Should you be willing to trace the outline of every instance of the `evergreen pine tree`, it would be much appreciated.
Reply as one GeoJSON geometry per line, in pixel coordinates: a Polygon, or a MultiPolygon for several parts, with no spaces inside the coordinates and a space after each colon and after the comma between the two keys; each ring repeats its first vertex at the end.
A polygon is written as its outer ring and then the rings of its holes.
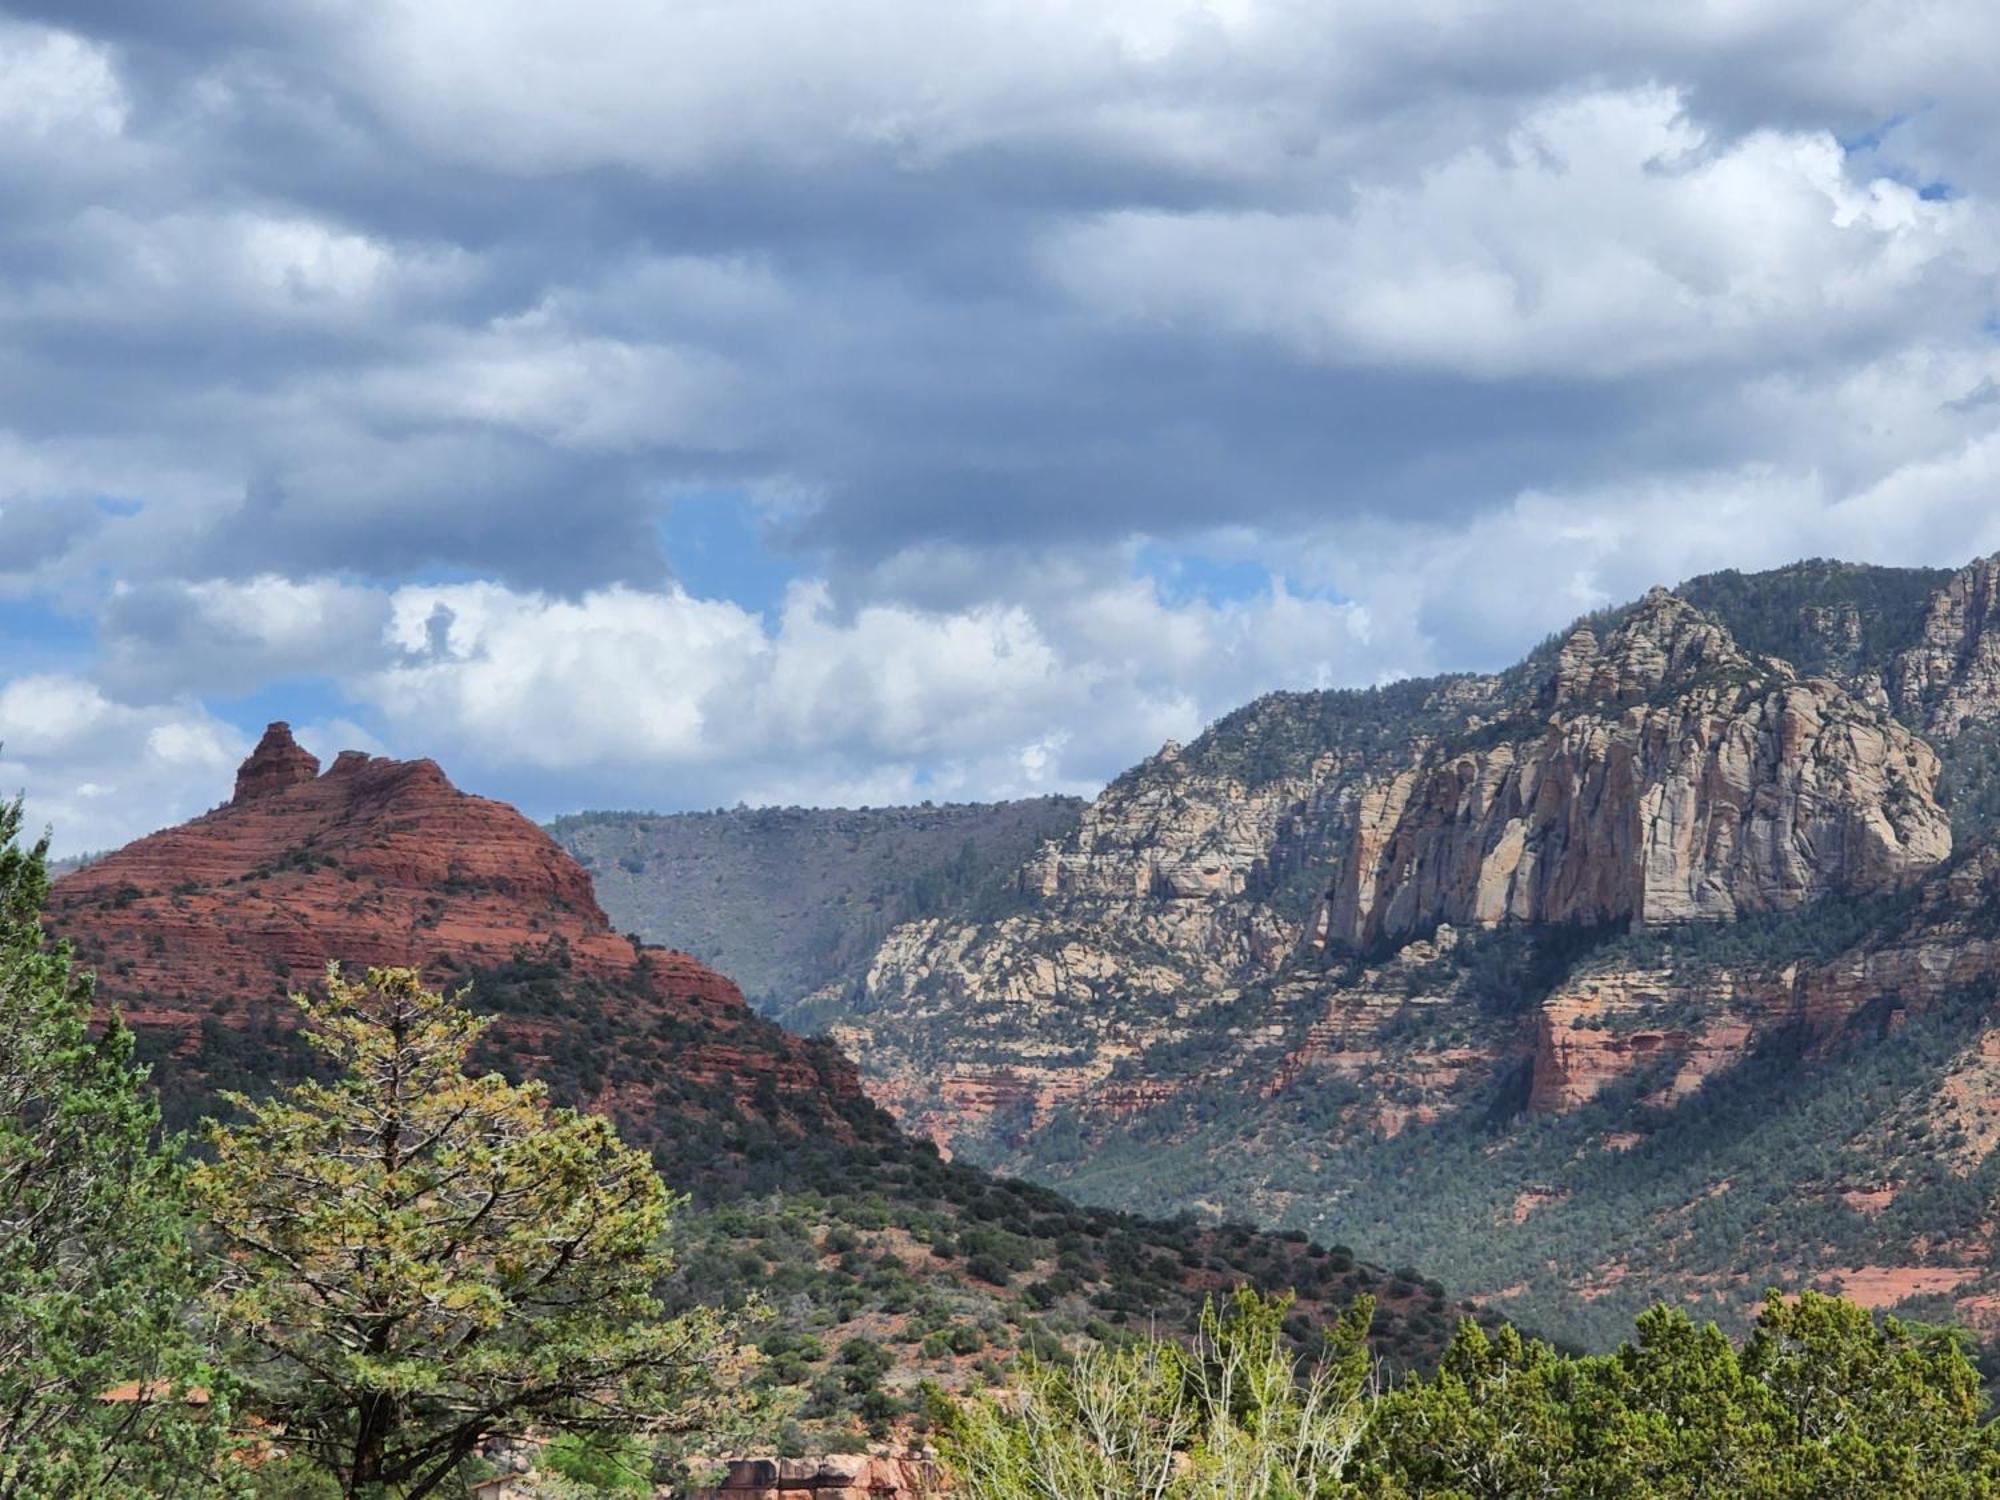
{"type": "Polygon", "coordinates": [[[0,804],[0,1500],[201,1494],[228,1419],[226,1397],[186,1323],[197,1271],[183,1212],[180,1153],[160,1135],[158,1108],[133,1060],[133,1035],[114,1017],[96,1038],[90,1034],[88,981],[74,973],[68,946],[45,942],[39,913],[47,891],[46,842],[23,846],[21,804],[0,804]]]}
{"type": "Polygon", "coordinates": [[[409,1500],[433,1493],[491,1436],[530,1429],[604,1434],[702,1430],[728,1410],[727,1378],[736,1362],[725,1319],[710,1309],[666,1319],[654,1292],[672,1267],[661,1240],[675,1203],[644,1155],[620,1143],[606,1119],[549,1107],[541,1086],[465,1074],[467,1055],[486,1024],[405,969],[374,969],[357,985],[332,968],[323,1000],[302,998],[310,1040],[338,1069],[331,1082],[307,1081],[262,1102],[235,1097],[244,1122],[210,1130],[215,1159],[195,1169],[195,1194],[224,1240],[234,1274],[222,1300],[225,1327],[250,1351],[243,1364],[257,1400],[352,1496],[385,1490],[409,1500]]]}

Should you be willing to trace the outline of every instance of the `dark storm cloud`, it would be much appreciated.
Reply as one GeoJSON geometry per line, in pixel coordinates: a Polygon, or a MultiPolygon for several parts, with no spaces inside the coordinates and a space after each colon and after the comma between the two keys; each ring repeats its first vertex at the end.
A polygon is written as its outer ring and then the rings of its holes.
{"type": "Polygon", "coordinates": [[[0,1],[0,597],[16,640],[41,604],[66,612],[59,672],[0,674],[0,711],[72,729],[20,774],[93,843],[150,814],[164,787],[201,805],[247,729],[208,707],[314,678],[308,717],[484,763],[492,790],[537,802],[848,799],[1081,788],[1260,689],[1502,661],[1564,616],[1685,573],[1824,551],[1947,562],[2000,542],[1995,272],[2000,100],[1979,74],[2000,34],[1988,5],[1495,6],[1447,0],[1035,0],[758,0],[670,7],[615,0],[329,0],[317,4],[0,1]],[[674,552],[704,544],[689,498],[732,518],[679,591],[674,552]],[[547,723],[591,726],[552,746],[547,723]]]}
{"type": "Polygon", "coordinates": [[[38,500],[13,500],[0,507],[0,578],[28,576],[71,551],[82,539],[95,533],[107,519],[105,512],[94,506],[67,501],[38,500]]]}
{"type": "MultiPolygon", "coordinates": [[[[916,161],[852,140],[791,156],[764,140],[650,168],[648,143],[600,148],[593,163],[514,161],[399,114],[353,60],[377,7],[283,16],[259,5],[64,4],[13,11],[106,42],[128,107],[124,166],[98,167],[84,212],[57,173],[15,184],[17,217],[0,242],[0,275],[36,292],[8,317],[14,356],[0,372],[10,424],[26,437],[115,436],[206,476],[213,490],[170,555],[176,567],[236,573],[333,567],[380,575],[444,565],[560,588],[659,574],[658,495],[678,482],[784,477],[819,496],[817,512],[778,533],[806,551],[874,557],[923,540],[1093,542],[1241,519],[1289,527],[1345,512],[1440,519],[1482,512],[1524,486],[1596,484],[1612,462],[1687,468],[1741,457],[1726,428],[1663,433],[1653,419],[1673,380],[1487,380],[1374,362],[1319,368],[1261,340],[1101,323],[1049,284],[1037,247],[1051,225],[1139,207],[1165,213],[1343,205],[1355,172],[1380,176],[1405,151],[1417,165],[1484,116],[1502,133],[1524,100],[1585,77],[1607,86],[1675,75],[1725,133],[1774,123],[1861,128],[1896,86],[1771,61],[1818,55],[1832,40],[1804,8],[1781,8],[1724,40],[1565,18],[1455,34],[1442,45],[1390,38],[1366,71],[1326,56],[1327,96],[1273,99],[1291,134],[1266,161],[1148,153],[1080,126],[1009,132],[916,161]],[[742,431],[713,444],[683,430],[568,445],[519,412],[327,408],[384,370],[423,368],[425,330],[475,332],[555,299],[573,306],[568,335],[699,350],[737,368],[742,431]],[[118,226],[87,223],[106,207],[131,214],[140,244],[161,219],[212,213],[219,243],[253,219],[307,222],[381,252],[380,288],[301,310],[226,284],[258,271],[203,261],[201,225],[183,225],[184,283],[88,271],[131,247],[118,226]],[[752,257],[783,291],[772,307],[720,328],[698,302],[621,302],[617,284],[633,265],[662,257],[752,257]]],[[[1129,87],[1136,105],[1197,103],[1232,119],[1330,45],[1302,22],[1302,66],[1222,54],[1210,76],[1186,55],[1129,87]]],[[[519,110],[569,107],[523,94],[519,110]]]]}

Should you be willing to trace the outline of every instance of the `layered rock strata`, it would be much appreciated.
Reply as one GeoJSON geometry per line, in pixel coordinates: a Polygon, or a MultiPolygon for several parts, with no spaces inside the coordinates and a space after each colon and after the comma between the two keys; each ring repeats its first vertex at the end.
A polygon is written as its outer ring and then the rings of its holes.
{"type": "Polygon", "coordinates": [[[1982,842],[1927,882],[1911,910],[1890,928],[1822,961],[1717,969],[1618,969],[1585,973],[1550,995],[1539,1008],[1531,1106],[1540,1113],[1561,1113],[1579,1107],[1642,1067],[1673,1066],[1656,1102],[1672,1103],[1746,1055],[1754,1041],[1783,1027],[1803,1026],[1808,1034],[1828,1043],[1867,1008],[1889,1002],[1897,1014],[1913,1014],[2000,977],[2000,933],[1993,920],[2000,907],[2000,848],[1982,842]]]}
{"type": "Polygon", "coordinates": [[[801,1042],[753,1015],[734,984],[681,952],[641,945],[613,931],[579,865],[534,824],[505,804],[458,791],[432,760],[398,761],[344,751],[323,774],[282,723],[272,725],[240,771],[232,801],[186,824],[148,836],[55,882],[48,921],[97,973],[97,997],[197,1073],[213,1050],[212,1032],[292,1028],[297,1015],[284,994],[312,984],[326,965],[415,967],[444,987],[525,965],[569,1007],[617,1008],[599,1019],[522,1013],[497,1024],[496,1041],[532,1070],[599,1026],[645,1054],[645,1066],[611,1066],[619,1045],[606,1044],[598,1103],[641,1129],[692,1083],[802,1128],[847,1135],[869,1113],[851,1065],[825,1045],[801,1042]]]}
{"type": "Polygon", "coordinates": [[[1932,598],[1918,641],[1898,654],[1889,671],[1890,691],[1903,714],[1940,740],[1953,737],[1969,725],[2000,721],[2000,556],[1979,560],[1956,574],[1932,598]]]}
{"type": "Polygon", "coordinates": [[[1329,859],[1353,837],[1368,786],[1411,760],[1411,739],[1442,725],[1463,727],[1499,711],[1499,679],[1458,676],[1376,692],[1276,695],[1245,708],[1191,746],[1169,745],[1104,790],[1068,837],[1047,842],[1016,876],[1019,909],[986,920],[932,919],[896,927],[883,939],[854,1002],[829,1030],[845,1049],[864,1061],[873,1089],[909,1126],[942,1142],[981,1136],[1009,1140],[1075,1102],[1117,1114],[1166,1098],[1179,1085],[1147,1077],[1141,1057],[1212,1030],[1246,987],[1278,976],[1301,947],[1329,859]]]}
{"type": "Polygon", "coordinates": [[[1783,663],[1748,657],[1712,619],[1658,590],[1603,643],[1582,627],[1563,646],[1532,732],[1477,748],[1441,751],[1363,794],[1360,825],[1338,868],[1324,925],[1332,940],[1362,949],[1429,930],[1439,924],[1672,922],[1796,908],[1827,894],[1866,894],[1905,882],[1945,859],[1951,846],[1950,821],[1935,799],[1938,760],[1928,746],[1883,712],[1859,703],[1829,679],[1798,680],[1783,663]]]}

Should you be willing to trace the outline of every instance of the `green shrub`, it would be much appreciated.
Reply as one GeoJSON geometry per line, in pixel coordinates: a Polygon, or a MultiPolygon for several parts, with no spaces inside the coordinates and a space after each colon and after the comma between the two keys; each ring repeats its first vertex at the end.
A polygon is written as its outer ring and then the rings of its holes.
{"type": "Polygon", "coordinates": [[[540,1462],[551,1471],[602,1495],[652,1494],[651,1454],[637,1438],[564,1433],[548,1443],[540,1462]]]}

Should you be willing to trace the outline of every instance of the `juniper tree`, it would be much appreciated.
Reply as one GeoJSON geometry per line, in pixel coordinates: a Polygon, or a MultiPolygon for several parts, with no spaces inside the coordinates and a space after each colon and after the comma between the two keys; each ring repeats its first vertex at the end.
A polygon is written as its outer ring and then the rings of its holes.
{"type": "Polygon", "coordinates": [[[330,967],[322,999],[301,997],[309,1040],[335,1067],[331,1081],[306,1081],[262,1102],[232,1096],[243,1122],[209,1129],[214,1158],[194,1172],[195,1196],[221,1236],[232,1271],[220,1303],[225,1328],[245,1346],[245,1380],[291,1435],[353,1495],[386,1489],[412,1500],[432,1492],[491,1436],[529,1429],[607,1433],[696,1429],[718,1414],[736,1357],[721,1316],[705,1309],[667,1320],[654,1291],[672,1267],[661,1240],[675,1203],[644,1154],[621,1143],[605,1119],[551,1107],[541,1086],[466,1074],[467,1056],[486,1023],[406,969],[372,969],[355,984],[330,967]]]}
{"type": "Polygon", "coordinates": [[[0,1497],[181,1495],[200,1492],[227,1423],[226,1394],[204,1362],[186,1319],[197,1285],[181,1198],[182,1170],[174,1143],[161,1140],[158,1109],[133,1058],[133,1036],[114,1016],[96,1037],[91,1036],[88,980],[75,972],[68,946],[46,942],[38,916],[47,892],[46,843],[21,844],[21,804],[0,804],[0,1497]]]}
{"type": "Polygon", "coordinates": [[[2000,1441],[1988,1424],[1977,1372],[1953,1334],[1874,1319],[1865,1307],[1808,1291],[1792,1302],[1770,1293],[1748,1341],[1739,1352],[1715,1326],[1697,1327],[1684,1311],[1659,1306],[1639,1317],[1637,1338],[1610,1355],[1565,1356],[1506,1327],[1490,1338],[1471,1322],[1462,1324],[1434,1380],[1407,1382],[1376,1405],[1357,1468],[1364,1494],[1392,1499],[1547,1496],[1559,1500],[1615,1495],[1641,1500],[1698,1500],[1724,1494],[1750,1500],[1866,1500],[1890,1495],[1918,1500],[1980,1500],[2000,1493],[2000,1441]]]}
{"type": "Polygon", "coordinates": [[[1336,1361],[1311,1375],[1297,1369],[1277,1338],[1284,1307],[1239,1292],[1228,1323],[1209,1315],[1192,1349],[1161,1338],[1088,1353],[1069,1366],[1024,1362],[1004,1396],[939,1403],[940,1431],[963,1500],[1515,1500],[1701,1500],[1724,1495],[1741,1500],[1987,1500],[2000,1495],[2000,1441],[1959,1335],[1877,1319],[1856,1304],[1807,1292],[1793,1302],[1772,1294],[1740,1350],[1715,1325],[1697,1326],[1684,1311],[1659,1305],[1639,1317],[1636,1338],[1609,1355],[1567,1355],[1504,1324],[1492,1334],[1464,1320],[1436,1372],[1374,1396],[1363,1389],[1365,1304],[1335,1330],[1336,1361]]]}

